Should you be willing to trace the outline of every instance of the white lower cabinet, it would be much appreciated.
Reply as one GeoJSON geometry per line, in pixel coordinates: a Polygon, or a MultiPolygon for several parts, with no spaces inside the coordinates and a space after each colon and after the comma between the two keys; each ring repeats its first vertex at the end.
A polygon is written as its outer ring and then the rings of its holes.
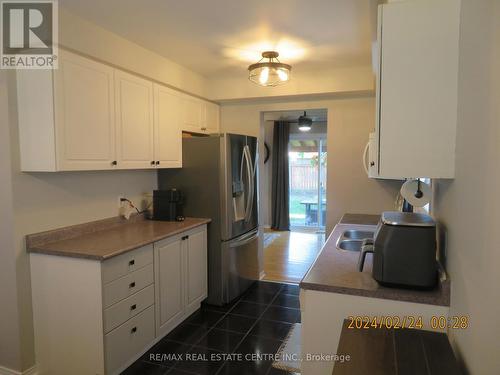
{"type": "Polygon", "coordinates": [[[207,295],[207,225],[203,225],[101,262],[94,260],[34,253],[30,255],[36,354],[39,375],[62,375],[119,374],[198,308],[207,295]]]}
{"type": "Polygon", "coordinates": [[[198,231],[189,235],[185,244],[188,250],[183,252],[187,255],[186,268],[186,289],[187,309],[191,311],[195,310],[201,301],[207,297],[207,251],[203,251],[206,249],[206,232],[198,231]]]}
{"type": "Polygon", "coordinates": [[[132,318],[105,336],[105,353],[107,373],[114,373],[124,365],[129,362],[130,358],[134,358],[137,354],[142,352],[155,338],[154,311],[154,305],[150,307],[135,317],[132,318]]]}
{"type": "Polygon", "coordinates": [[[163,240],[155,244],[155,262],[156,294],[156,330],[158,335],[169,332],[178,322],[182,317],[184,308],[183,271],[184,264],[182,251],[183,249],[181,238],[177,237],[176,238],[163,240]]]}
{"type": "Polygon", "coordinates": [[[155,254],[156,316],[156,330],[157,336],[163,336],[169,332],[199,307],[201,301],[207,297],[207,237],[206,226],[204,226],[162,241],[155,243],[154,250],[155,254]]]}

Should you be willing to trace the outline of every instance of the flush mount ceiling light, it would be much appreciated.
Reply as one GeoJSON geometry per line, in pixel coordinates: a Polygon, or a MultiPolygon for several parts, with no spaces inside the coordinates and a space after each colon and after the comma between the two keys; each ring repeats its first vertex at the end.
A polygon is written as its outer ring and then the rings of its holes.
{"type": "Polygon", "coordinates": [[[312,122],[313,122],[312,119],[306,116],[306,111],[304,111],[304,114],[298,118],[298,127],[300,131],[305,132],[309,131],[311,130],[312,122]]]}
{"type": "Polygon", "coordinates": [[[250,81],[262,86],[276,86],[287,82],[290,80],[291,70],[291,66],[287,64],[281,63],[278,59],[279,53],[275,51],[267,51],[262,53],[262,59],[258,62],[249,66],[248,68],[250,81]],[[268,61],[263,61],[264,59],[268,59],[268,61]]]}

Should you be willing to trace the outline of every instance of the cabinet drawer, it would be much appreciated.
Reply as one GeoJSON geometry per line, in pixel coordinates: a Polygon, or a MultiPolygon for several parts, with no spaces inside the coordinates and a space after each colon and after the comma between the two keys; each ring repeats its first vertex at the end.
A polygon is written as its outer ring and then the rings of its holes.
{"type": "Polygon", "coordinates": [[[151,244],[112,258],[103,262],[102,267],[102,276],[103,284],[106,284],[110,282],[137,270],[153,262],[153,245],[151,244]]]}
{"type": "Polygon", "coordinates": [[[103,302],[104,308],[108,308],[115,303],[120,301],[132,295],[153,283],[154,278],[153,271],[153,264],[151,264],[138,270],[120,278],[104,286],[103,297],[104,301],[103,302]]]}
{"type": "Polygon", "coordinates": [[[137,315],[154,303],[154,286],[150,285],[142,290],[104,310],[104,328],[106,333],[112,330],[129,319],[137,315]]]}
{"type": "Polygon", "coordinates": [[[109,374],[113,373],[138,353],[145,349],[147,345],[151,343],[154,339],[155,333],[154,310],[154,306],[151,306],[139,314],[109,333],[105,335],[105,347],[106,373],[109,374]]]}

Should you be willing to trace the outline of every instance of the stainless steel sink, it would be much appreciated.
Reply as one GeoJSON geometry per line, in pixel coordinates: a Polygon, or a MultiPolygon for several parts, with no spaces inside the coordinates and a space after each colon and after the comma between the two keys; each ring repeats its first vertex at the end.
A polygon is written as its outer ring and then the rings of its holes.
{"type": "Polygon", "coordinates": [[[351,251],[355,251],[359,252],[361,249],[363,242],[362,240],[342,240],[338,242],[337,247],[338,248],[344,250],[351,251]]]}
{"type": "Polygon", "coordinates": [[[361,240],[369,238],[371,239],[375,236],[373,231],[353,230],[348,230],[343,233],[342,237],[346,239],[357,240],[361,240]]]}
{"type": "Polygon", "coordinates": [[[339,238],[337,242],[337,248],[342,250],[360,252],[363,244],[364,240],[369,239],[373,239],[374,235],[374,231],[360,230],[355,229],[351,229],[343,232],[339,238]]]}

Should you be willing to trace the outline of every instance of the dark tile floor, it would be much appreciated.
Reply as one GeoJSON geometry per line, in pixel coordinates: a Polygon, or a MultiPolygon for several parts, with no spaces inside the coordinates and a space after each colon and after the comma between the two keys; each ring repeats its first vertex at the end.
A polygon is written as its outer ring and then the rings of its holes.
{"type": "Polygon", "coordinates": [[[220,307],[203,304],[201,308],[154,346],[144,356],[122,373],[126,375],[200,374],[241,375],[287,375],[287,372],[272,368],[272,360],[251,360],[251,355],[258,353],[275,354],[289,331],[293,323],[300,322],[299,297],[299,287],[295,285],[266,282],[256,282],[248,292],[228,306],[220,307]]]}

